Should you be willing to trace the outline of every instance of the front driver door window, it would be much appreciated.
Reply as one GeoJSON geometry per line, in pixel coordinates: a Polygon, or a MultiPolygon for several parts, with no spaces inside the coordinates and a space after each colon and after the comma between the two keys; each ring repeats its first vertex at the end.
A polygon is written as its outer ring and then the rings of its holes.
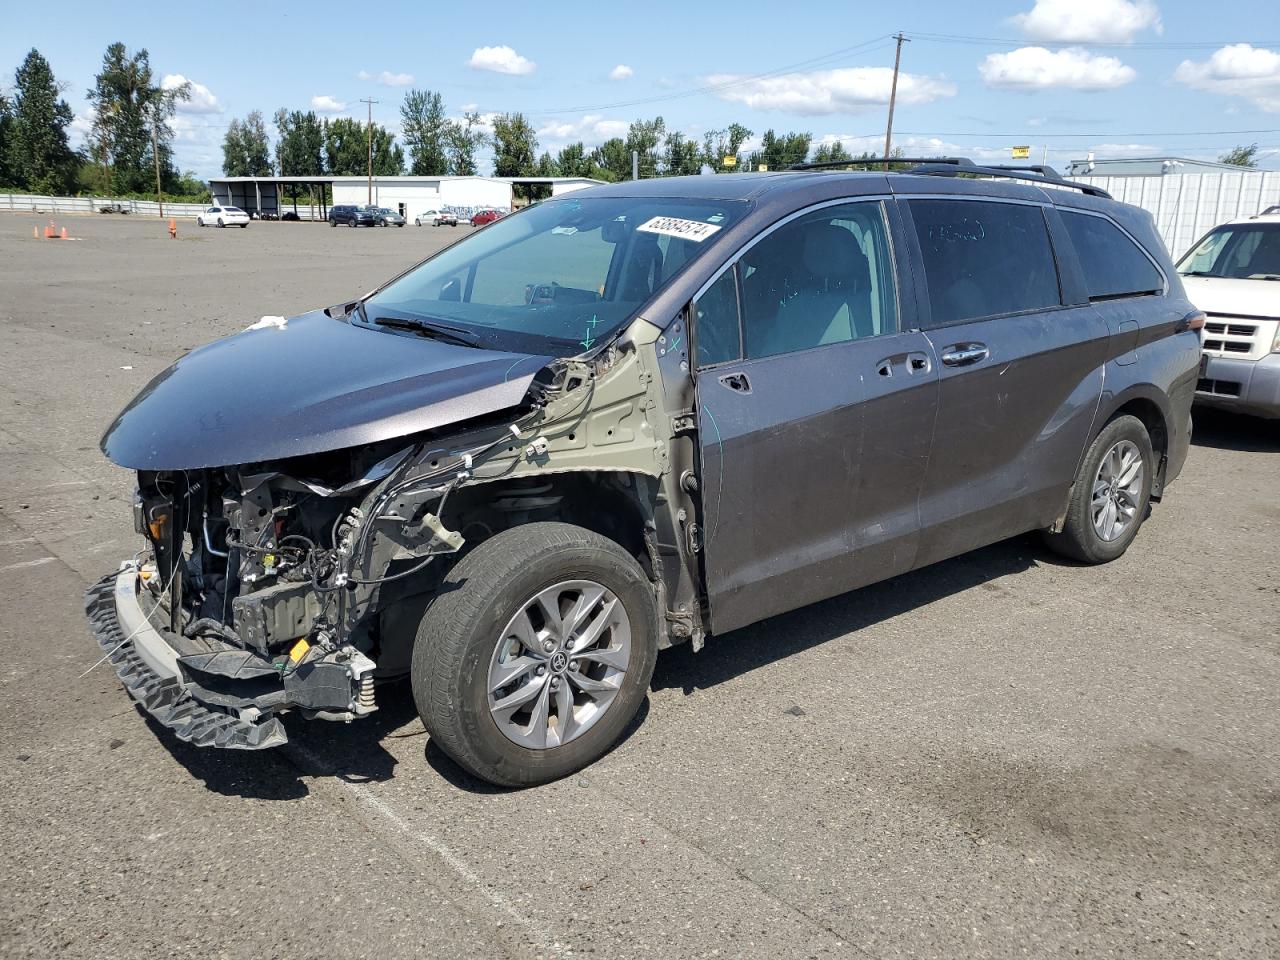
{"type": "Polygon", "coordinates": [[[882,201],[870,200],[824,206],[778,226],[750,247],[696,301],[693,312],[700,367],[697,378],[707,581],[713,629],[720,632],[830,596],[910,567],[917,537],[916,499],[927,463],[938,381],[930,347],[922,333],[898,331],[914,318],[914,303],[900,303],[888,212],[882,201]]]}

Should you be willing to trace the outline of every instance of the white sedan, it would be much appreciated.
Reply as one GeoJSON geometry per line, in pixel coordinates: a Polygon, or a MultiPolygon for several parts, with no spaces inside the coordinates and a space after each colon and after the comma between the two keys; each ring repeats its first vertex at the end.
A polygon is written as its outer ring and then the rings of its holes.
{"type": "Polygon", "coordinates": [[[246,212],[237,207],[212,205],[203,210],[197,217],[197,223],[200,228],[212,224],[218,227],[224,227],[234,225],[245,229],[249,225],[250,217],[246,212]]]}
{"type": "Polygon", "coordinates": [[[416,226],[427,224],[438,226],[445,224],[456,227],[458,223],[457,215],[449,211],[430,209],[416,216],[414,221],[416,226]]]}

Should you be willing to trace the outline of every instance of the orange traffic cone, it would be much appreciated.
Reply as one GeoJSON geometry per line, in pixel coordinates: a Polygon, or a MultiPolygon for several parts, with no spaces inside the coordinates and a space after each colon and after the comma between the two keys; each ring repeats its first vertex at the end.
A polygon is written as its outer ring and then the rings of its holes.
{"type": "Polygon", "coordinates": [[[68,239],[68,231],[65,226],[61,228],[60,239],[68,239]]]}
{"type": "Polygon", "coordinates": [[[168,228],[169,234],[172,239],[176,239],[177,233],[176,219],[171,218],[169,222],[169,226],[168,228]]]}
{"type": "Polygon", "coordinates": [[[46,228],[45,229],[45,238],[55,238],[56,236],[54,221],[50,219],[46,228]]]}

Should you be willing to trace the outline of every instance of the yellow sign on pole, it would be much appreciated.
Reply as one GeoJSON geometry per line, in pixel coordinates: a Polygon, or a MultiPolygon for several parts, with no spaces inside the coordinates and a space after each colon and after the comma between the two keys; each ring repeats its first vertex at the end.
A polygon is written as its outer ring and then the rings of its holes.
{"type": "Polygon", "coordinates": [[[1030,145],[1026,146],[1012,146],[1012,159],[1030,159],[1030,145]]]}
{"type": "Polygon", "coordinates": [[[768,165],[762,163],[757,165],[757,172],[768,172],[768,165]]]}
{"type": "Polygon", "coordinates": [[[729,155],[724,157],[722,162],[724,167],[733,167],[737,165],[737,160],[736,156],[729,155]]]}

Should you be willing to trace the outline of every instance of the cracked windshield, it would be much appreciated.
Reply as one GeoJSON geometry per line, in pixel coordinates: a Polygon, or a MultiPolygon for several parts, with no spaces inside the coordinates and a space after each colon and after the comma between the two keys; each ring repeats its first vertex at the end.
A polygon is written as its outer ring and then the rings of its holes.
{"type": "Polygon", "coordinates": [[[738,215],[740,203],[653,198],[563,199],[543,202],[515,216],[497,221],[464,244],[449,248],[365,301],[366,322],[419,330],[425,335],[444,335],[489,348],[564,356],[585,352],[632,317],[645,301],[707,247],[738,215]]]}

